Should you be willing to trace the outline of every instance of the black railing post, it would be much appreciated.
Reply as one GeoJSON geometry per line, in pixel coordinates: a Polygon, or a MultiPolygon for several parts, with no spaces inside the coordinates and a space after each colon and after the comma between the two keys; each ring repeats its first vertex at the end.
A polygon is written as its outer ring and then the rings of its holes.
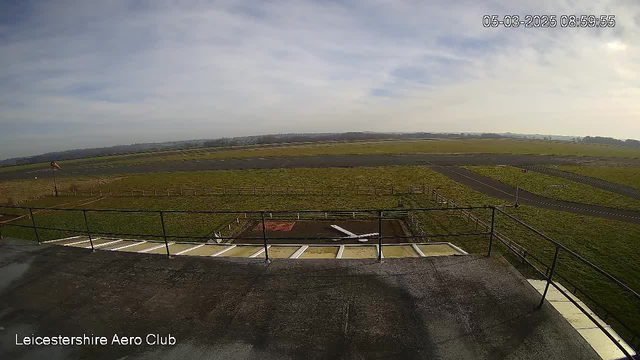
{"type": "Polygon", "coordinates": [[[493,239],[494,235],[495,215],[495,207],[492,207],[492,211],[491,226],[489,243],[488,254],[487,256],[491,256],[492,246],[493,239]]]}
{"type": "Polygon", "coordinates": [[[382,262],[382,211],[378,209],[378,262],[382,262]]]}
{"type": "Polygon", "coordinates": [[[556,244],[556,249],[553,260],[551,268],[547,278],[547,283],[544,291],[539,305],[538,306],[538,310],[542,307],[548,291],[548,289],[550,285],[557,261],[559,253],[560,247],[556,244]]]}
{"type": "Polygon", "coordinates": [[[32,221],[32,226],[35,233],[38,244],[40,245],[41,243],[38,231],[36,225],[32,210],[30,207],[29,210],[30,217],[32,221]]]}
{"type": "Polygon", "coordinates": [[[268,249],[267,239],[265,221],[264,212],[261,212],[261,216],[262,228],[263,237],[265,256],[265,262],[269,262],[268,249]]]}
{"type": "Polygon", "coordinates": [[[90,233],[86,211],[87,210],[82,210],[85,223],[86,232],[89,239],[92,251],[96,251],[95,250],[91,234],[90,233]]]}
{"type": "Polygon", "coordinates": [[[167,254],[168,258],[171,258],[166,232],[164,219],[163,212],[164,211],[159,211],[160,215],[161,223],[162,227],[163,235],[164,240],[167,254]]]}

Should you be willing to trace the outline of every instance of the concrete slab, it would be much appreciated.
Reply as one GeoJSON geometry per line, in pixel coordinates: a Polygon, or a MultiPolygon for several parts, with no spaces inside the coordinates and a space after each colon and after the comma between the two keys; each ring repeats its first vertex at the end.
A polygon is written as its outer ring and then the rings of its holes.
{"type": "Polygon", "coordinates": [[[225,249],[230,247],[231,246],[223,245],[212,245],[208,244],[204,246],[189,252],[188,255],[191,256],[210,256],[215,254],[225,249]]]}
{"type": "Polygon", "coordinates": [[[535,310],[540,296],[504,259],[471,256],[386,259],[382,264],[373,260],[307,261],[275,261],[269,264],[249,259],[178,256],[170,260],[162,256],[114,251],[89,252],[74,247],[50,246],[16,249],[0,245],[0,257],[5,265],[1,267],[0,310],[0,359],[35,359],[45,357],[50,360],[100,358],[159,359],[373,359],[597,359],[598,355],[553,307],[535,310]],[[15,338],[33,334],[73,336],[84,333],[110,337],[115,334],[133,336],[148,334],[172,335],[177,340],[176,346],[61,346],[50,348],[15,345],[15,338]]]}
{"type": "Polygon", "coordinates": [[[158,242],[141,242],[140,244],[122,249],[117,251],[130,252],[137,252],[154,247],[160,245],[160,243],[158,242]]]}
{"type": "Polygon", "coordinates": [[[98,249],[103,250],[111,250],[134,244],[140,243],[140,241],[136,240],[122,240],[120,242],[104,246],[102,246],[98,249]]]}
{"type": "Polygon", "coordinates": [[[418,257],[419,255],[413,248],[411,245],[395,246],[383,246],[383,252],[385,258],[397,258],[414,257],[418,257]]]}
{"type": "Polygon", "coordinates": [[[339,250],[339,246],[309,246],[305,252],[298,259],[335,259],[339,250]]]}
{"type": "Polygon", "coordinates": [[[60,245],[66,245],[83,241],[87,241],[90,239],[86,236],[82,236],[80,237],[76,237],[51,243],[51,244],[60,245]]]}
{"type": "Polygon", "coordinates": [[[240,257],[247,258],[255,253],[260,250],[265,248],[262,246],[236,246],[236,247],[220,255],[220,256],[225,257],[240,257]]]}
{"type": "MultiPolygon", "coordinates": [[[[298,247],[290,246],[272,246],[268,249],[269,253],[269,257],[272,258],[289,258],[301,247],[297,246],[298,247]]],[[[264,252],[257,257],[261,258],[265,258],[265,256],[264,252]]]]}
{"type": "MultiPolygon", "coordinates": [[[[374,246],[345,246],[342,255],[342,259],[368,259],[377,258],[377,248],[374,246]]],[[[383,246],[383,253],[385,249],[383,246]]]]}
{"type": "MultiPolygon", "coordinates": [[[[624,354],[602,330],[567,298],[559,291],[554,286],[550,285],[546,296],[547,304],[549,304],[561,314],[580,335],[582,335],[595,351],[605,360],[626,358],[624,354]]],[[[602,325],[631,355],[635,355],[633,349],[604,321],[597,316],[589,307],[568,291],[565,287],[558,283],[556,283],[569,297],[574,300],[594,318],[598,324],[602,325]]],[[[529,283],[539,294],[543,294],[547,281],[529,279],[529,283]]]]}
{"type": "Polygon", "coordinates": [[[416,246],[423,252],[425,256],[441,256],[460,255],[460,253],[454,248],[447,244],[420,244],[416,246]]]}

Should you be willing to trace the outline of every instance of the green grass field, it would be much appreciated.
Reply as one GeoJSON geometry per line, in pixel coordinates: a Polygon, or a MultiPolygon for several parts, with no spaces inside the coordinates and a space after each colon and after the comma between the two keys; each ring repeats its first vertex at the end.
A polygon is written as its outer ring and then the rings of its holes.
{"type": "Polygon", "coordinates": [[[617,183],[640,189],[640,167],[623,167],[601,166],[553,166],[558,169],[571,172],[617,183]]]}
{"type": "Polygon", "coordinates": [[[636,210],[640,210],[640,200],[635,199],[615,193],[596,188],[592,186],[565,179],[550,175],[535,172],[521,173],[519,168],[507,166],[467,166],[465,168],[500,181],[513,186],[519,185],[520,188],[529,192],[539,195],[561,200],[625,209],[636,210]],[[556,187],[553,185],[561,185],[565,187],[556,187]]]}
{"type": "MultiPolygon", "coordinates": [[[[175,173],[133,175],[101,186],[113,190],[155,186],[178,187],[187,185],[191,187],[260,185],[297,186],[302,184],[310,186],[382,186],[424,183],[461,204],[480,205],[502,203],[459,184],[436,172],[422,167],[386,167],[381,168],[327,169],[299,169],[175,173]]],[[[572,249],[637,290],[640,289],[640,260],[628,254],[640,253],[640,226],[586,216],[522,206],[508,211],[572,249]]],[[[223,210],[246,211],[254,210],[339,209],[408,208],[442,206],[431,201],[429,195],[360,195],[348,194],[327,196],[307,195],[232,195],[165,197],[110,197],[81,207],[97,209],[200,210],[223,210]]],[[[558,268],[559,272],[578,284],[596,299],[604,303],[640,332],[640,304],[629,298],[592,270],[562,254],[558,268]]],[[[92,231],[146,234],[159,240],[162,233],[159,214],[111,214],[88,212],[89,226],[92,231]]],[[[165,221],[168,235],[209,236],[215,231],[226,231],[228,224],[242,219],[244,215],[220,214],[166,214],[165,221]]],[[[496,220],[496,230],[508,236],[546,264],[550,264],[555,249],[552,245],[530,231],[499,215],[496,220]]],[[[420,214],[420,224],[428,234],[470,232],[474,230],[474,223],[449,212],[420,214]]],[[[47,211],[34,214],[37,226],[64,227],[82,232],[86,230],[81,212],[47,211]]],[[[475,236],[468,238],[446,238],[471,253],[486,253],[488,241],[487,236],[475,236]]],[[[77,207],[88,198],[62,197],[58,198],[46,197],[26,204],[45,207],[67,202],[64,207],[77,207]]],[[[32,229],[3,227],[2,234],[29,239],[36,238],[32,229]]],[[[51,230],[40,230],[43,239],[61,238],[72,234],[51,230]]],[[[478,210],[484,220],[489,220],[489,212],[478,210]]],[[[26,218],[16,223],[31,224],[26,218]]],[[[614,324],[624,337],[628,335],[614,324]]],[[[435,238],[431,241],[444,241],[435,238]]]]}
{"type": "MultiPolygon", "coordinates": [[[[535,154],[640,158],[640,149],[603,145],[573,143],[568,142],[532,140],[498,139],[439,139],[437,140],[388,141],[375,141],[344,143],[326,143],[272,146],[258,146],[239,149],[203,148],[175,151],[119,155],[64,161],[58,162],[62,166],[72,163],[130,164],[163,161],[234,158],[287,156],[332,155],[359,154],[406,154],[429,153],[485,153],[508,154],[535,154]]],[[[12,171],[21,169],[45,167],[49,164],[43,163],[0,168],[0,172],[12,171]]]]}

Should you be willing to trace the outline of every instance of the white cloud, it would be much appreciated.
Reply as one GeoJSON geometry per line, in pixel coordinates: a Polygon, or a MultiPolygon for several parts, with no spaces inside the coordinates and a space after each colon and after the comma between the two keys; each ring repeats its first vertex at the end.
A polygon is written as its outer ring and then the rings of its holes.
{"type": "Polygon", "coordinates": [[[5,24],[0,17],[0,116],[0,153],[5,157],[73,147],[96,146],[124,143],[281,132],[370,130],[389,131],[501,131],[639,137],[640,93],[637,81],[640,31],[640,7],[635,1],[561,2],[494,1],[484,5],[477,2],[362,1],[351,2],[297,1],[254,2],[216,1],[93,2],[73,1],[37,2],[22,16],[5,24]],[[617,23],[614,29],[485,29],[481,22],[483,14],[575,14],[615,14],[617,23]]]}

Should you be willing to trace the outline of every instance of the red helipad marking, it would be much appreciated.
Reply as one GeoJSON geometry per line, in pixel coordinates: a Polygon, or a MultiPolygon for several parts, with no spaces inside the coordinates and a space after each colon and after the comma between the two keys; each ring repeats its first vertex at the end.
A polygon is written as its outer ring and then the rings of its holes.
{"type": "MultiPolygon", "coordinates": [[[[268,221],[270,222],[265,222],[266,230],[269,231],[291,231],[293,227],[295,224],[295,222],[278,222],[268,221]]],[[[261,223],[256,226],[255,230],[262,231],[262,225],[261,223]]]]}

